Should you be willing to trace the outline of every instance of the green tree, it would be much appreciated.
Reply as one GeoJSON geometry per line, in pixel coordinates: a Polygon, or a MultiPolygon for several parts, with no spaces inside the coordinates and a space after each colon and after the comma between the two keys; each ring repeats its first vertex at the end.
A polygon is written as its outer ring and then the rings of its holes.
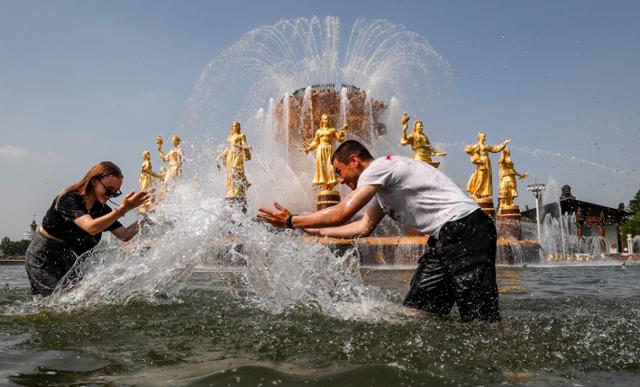
{"type": "Polygon", "coordinates": [[[8,254],[6,252],[7,247],[8,249],[11,243],[10,238],[6,237],[3,237],[0,242],[0,253],[4,254],[8,254]]]}
{"type": "Polygon", "coordinates": [[[637,211],[634,216],[623,224],[622,228],[622,232],[625,236],[628,234],[636,235],[640,235],[640,211],[637,211]]]}
{"type": "Polygon", "coordinates": [[[635,195],[633,199],[630,200],[629,205],[629,209],[627,209],[635,214],[638,214],[640,211],[640,189],[635,195]]]}
{"type": "Polygon", "coordinates": [[[7,256],[24,256],[28,247],[30,242],[29,240],[11,241],[8,237],[4,237],[0,243],[0,248],[3,254],[7,256]]]}
{"type": "Polygon", "coordinates": [[[631,234],[634,235],[640,235],[640,189],[635,195],[633,199],[631,199],[629,203],[629,207],[627,210],[634,213],[634,215],[622,225],[622,231],[623,235],[631,234]]]}

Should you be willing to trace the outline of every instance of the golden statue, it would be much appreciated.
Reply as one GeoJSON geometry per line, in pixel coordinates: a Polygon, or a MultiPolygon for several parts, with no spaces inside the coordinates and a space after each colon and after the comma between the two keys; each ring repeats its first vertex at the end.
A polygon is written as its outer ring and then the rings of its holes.
{"type": "Polygon", "coordinates": [[[431,156],[446,156],[447,153],[436,150],[430,143],[429,139],[423,132],[423,122],[420,120],[415,120],[413,128],[413,132],[407,136],[406,131],[411,117],[405,113],[402,118],[402,130],[401,145],[411,145],[411,147],[414,152],[414,159],[423,161],[437,168],[441,163],[432,161],[431,156]]]}
{"type": "Polygon", "coordinates": [[[181,173],[181,169],[184,155],[180,146],[181,140],[179,136],[173,135],[171,137],[173,148],[172,150],[165,154],[162,149],[163,143],[161,136],[156,136],[156,141],[162,161],[169,163],[164,174],[164,190],[168,189],[171,183],[173,183],[181,173]]]}
{"type": "Polygon", "coordinates": [[[346,123],[340,131],[329,127],[329,119],[327,114],[322,114],[320,122],[320,127],[316,130],[314,138],[309,144],[304,147],[304,152],[307,153],[316,149],[316,164],[314,177],[312,182],[314,186],[320,186],[325,191],[333,191],[333,189],[338,182],[332,164],[331,159],[333,152],[333,139],[343,143],[346,137],[347,124],[346,123]]]}
{"type": "Polygon", "coordinates": [[[476,170],[471,176],[467,185],[467,191],[476,199],[490,198],[493,194],[492,185],[492,171],[489,157],[489,153],[497,153],[503,150],[507,144],[512,140],[506,139],[502,144],[496,146],[486,144],[486,134],[480,131],[477,136],[478,142],[479,143],[465,146],[464,151],[470,155],[472,163],[476,166],[476,170]]]}
{"type": "Polygon", "coordinates": [[[501,156],[498,162],[500,182],[499,192],[498,196],[499,196],[500,209],[507,208],[515,208],[513,201],[518,195],[516,177],[522,179],[528,176],[528,173],[520,173],[516,171],[510,156],[510,149],[505,147],[501,156]]]}
{"type": "MultiPolygon", "coordinates": [[[[251,184],[247,179],[245,174],[244,165],[245,160],[251,160],[250,148],[247,143],[245,134],[241,132],[241,126],[238,121],[234,121],[231,126],[231,129],[227,139],[228,146],[219,157],[218,160],[222,160],[227,169],[226,187],[227,191],[225,197],[228,199],[245,198],[247,190],[251,184]]],[[[216,168],[220,169],[219,161],[216,168]]]]}
{"type": "Polygon", "coordinates": [[[152,166],[151,159],[149,151],[144,151],[142,155],[143,159],[143,162],[141,166],[139,183],[140,185],[140,190],[146,190],[152,187],[153,182],[154,182],[162,177],[153,171],[152,166]]]}
{"type": "MultiPolygon", "coordinates": [[[[145,150],[142,155],[143,159],[143,162],[141,166],[139,182],[140,186],[140,191],[151,189],[153,182],[161,179],[162,176],[154,172],[152,168],[150,152],[145,150]]],[[[152,196],[147,202],[140,206],[139,211],[141,212],[145,212],[149,206],[153,204],[154,199],[152,196]]]]}

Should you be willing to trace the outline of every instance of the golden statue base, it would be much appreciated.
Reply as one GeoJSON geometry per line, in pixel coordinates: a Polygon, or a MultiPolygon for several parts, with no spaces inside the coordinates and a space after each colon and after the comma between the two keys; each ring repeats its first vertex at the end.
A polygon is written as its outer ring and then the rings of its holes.
{"type": "Polygon", "coordinates": [[[317,194],[317,210],[321,210],[332,206],[338,204],[340,201],[340,192],[333,190],[324,190],[317,194]]]}
{"type": "Polygon", "coordinates": [[[498,211],[498,216],[500,217],[512,219],[516,220],[520,220],[521,218],[519,207],[516,205],[512,205],[508,206],[500,206],[500,207],[498,211]]]}
{"type": "Polygon", "coordinates": [[[516,205],[512,205],[508,206],[500,206],[496,220],[496,225],[498,236],[505,238],[514,238],[517,240],[522,240],[522,234],[521,217],[519,207],[516,205]]]}
{"type": "Polygon", "coordinates": [[[476,201],[484,212],[493,219],[495,219],[495,210],[492,198],[490,197],[483,197],[481,198],[475,198],[476,201]]]}
{"type": "Polygon", "coordinates": [[[440,164],[440,162],[429,162],[427,163],[435,168],[438,168],[440,164]]]}

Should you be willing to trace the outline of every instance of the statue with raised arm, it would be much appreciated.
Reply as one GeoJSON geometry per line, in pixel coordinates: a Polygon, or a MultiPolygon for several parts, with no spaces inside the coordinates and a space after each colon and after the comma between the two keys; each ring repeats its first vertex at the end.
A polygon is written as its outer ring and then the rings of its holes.
{"type": "Polygon", "coordinates": [[[507,208],[514,208],[516,207],[513,202],[518,195],[516,177],[523,179],[529,175],[526,173],[520,173],[515,170],[513,162],[510,156],[510,149],[505,147],[501,156],[498,162],[500,182],[499,193],[500,211],[507,208]]]}
{"type": "Polygon", "coordinates": [[[486,144],[486,134],[480,131],[477,136],[478,142],[479,143],[465,146],[464,150],[471,156],[471,160],[476,168],[475,172],[472,174],[467,184],[467,190],[476,200],[491,197],[493,193],[492,186],[492,172],[489,153],[497,153],[502,151],[511,140],[507,139],[501,145],[492,145],[486,144]]]}
{"type": "Polygon", "coordinates": [[[180,146],[181,140],[179,136],[173,135],[171,137],[173,148],[167,154],[162,151],[163,141],[160,136],[156,136],[156,142],[158,146],[158,150],[160,154],[161,160],[167,163],[166,173],[164,175],[164,189],[167,190],[172,183],[180,176],[182,171],[181,169],[184,155],[180,146]]]}
{"type": "Polygon", "coordinates": [[[227,138],[227,146],[218,159],[217,168],[220,170],[219,161],[222,161],[226,168],[226,182],[225,186],[227,190],[224,198],[231,199],[237,199],[244,200],[246,197],[246,189],[251,185],[246,176],[244,166],[245,161],[251,159],[250,147],[248,146],[245,134],[241,132],[241,124],[237,121],[233,121],[230,132],[227,138]]]}
{"type": "Polygon", "coordinates": [[[314,178],[312,182],[314,186],[320,186],[323,191],[333,191],[333,189],[338,182],[333,168],[331,159],[333,152],[333,145],[334,139],[340,142],[344,141],[346,137],[346,131],[347,127],[346,123],[340,131],[329,127],[329,119],[327,114],[322,114],[320,122],[320,127],[316,130],[314,138],[309,144],[304,147],[304,152],[307,153],[316,149],[316,157],[314,178]]]}
{"type": "Polygon", "coordinates": [[[406,133],[410,119],[409,115],[405,113],[402,118],[402,130],[401,145],[410,145],[414,153],[414,159],[423,161],[436,168],[440,165],[440,162],[434,162],[431,157],[434,156],[446,156],[446,152],[439,151],[432,146],[428,138],[423,131],[423,123],[420,119],[415,121],[413,127],[413,132],[408,135],[406,133]]]}

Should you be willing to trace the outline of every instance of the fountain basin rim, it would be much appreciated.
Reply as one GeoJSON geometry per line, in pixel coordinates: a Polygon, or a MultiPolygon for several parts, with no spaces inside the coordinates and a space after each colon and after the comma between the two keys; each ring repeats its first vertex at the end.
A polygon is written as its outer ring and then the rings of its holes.
{"type": "Polygon", "coordinates": [[[401,236],[379,237],[367,237],[351,239],[310,236],[304,236],[304,243],[317,243],[325,245],[351,245],[358,244],[356,245],[364,244],[376,246],[401,245],[425,245],[428,239],[428,236],[401,236]]]}

